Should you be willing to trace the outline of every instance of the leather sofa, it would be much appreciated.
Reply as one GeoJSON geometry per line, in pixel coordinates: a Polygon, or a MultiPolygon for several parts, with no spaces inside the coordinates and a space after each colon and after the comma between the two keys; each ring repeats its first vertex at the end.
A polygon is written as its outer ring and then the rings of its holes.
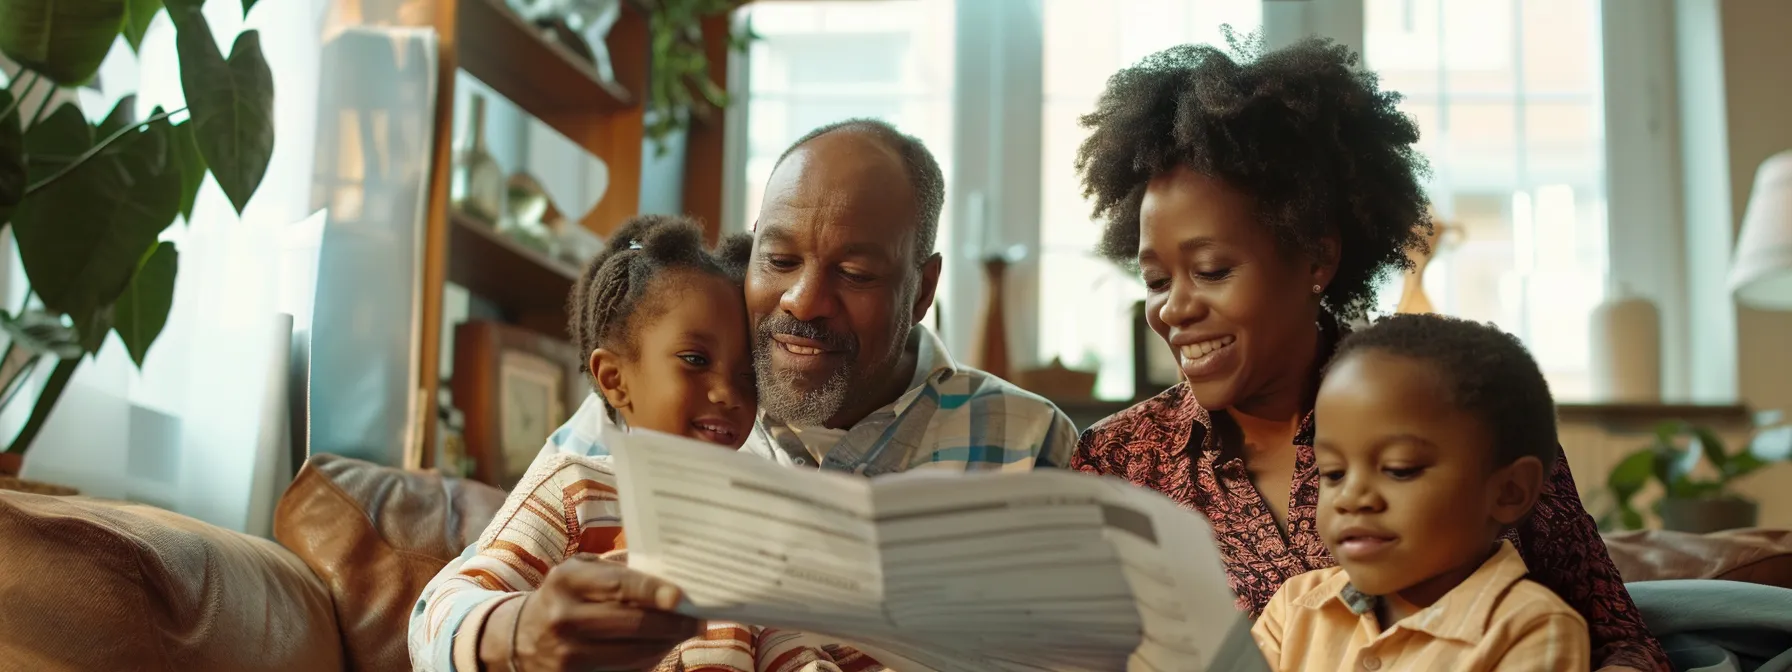
{"type": "MultiPolygon", "coordinates": [[[[504,500],[505,492],[474,482],[320,454],[306,463],[278,504],[273,541],[242,535],[143,504],[0,491],[0,670],[244,670],[248,671],[401,670],[409,668],[404,634],[413,600],[436,571],[476,538],[504,500]]],[[[1627,579],[1720,578],[1792,587],[1792,530],[1749,530],[1707,535],[1641,531],[1608,536],[1614,558],[1627,579]]]]}

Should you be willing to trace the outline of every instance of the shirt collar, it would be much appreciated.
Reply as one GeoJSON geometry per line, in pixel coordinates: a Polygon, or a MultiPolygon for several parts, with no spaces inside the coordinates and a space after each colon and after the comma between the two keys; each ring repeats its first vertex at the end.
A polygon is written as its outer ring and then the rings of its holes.
{"type": "MultiPolygon", "coordinates": [[[[1438,638],[1469,642],[1478,641],[1484,634],[1498,601],[1512,585],[1526,577],[1528,568],[1510,540],[1502,540],[1496,552],[1471,575],[1437,602],[1401,620],[1397,627],[1426,633],[1438,638]]],[[[1297,602],[1298,606],[1311,609],[1340,608],[1364,618],[1375,618],[1373,610],[1379,600],[1389,598],[1363,594],[1351,585],[1347,573],[1340,571],[1297,602]]]]}

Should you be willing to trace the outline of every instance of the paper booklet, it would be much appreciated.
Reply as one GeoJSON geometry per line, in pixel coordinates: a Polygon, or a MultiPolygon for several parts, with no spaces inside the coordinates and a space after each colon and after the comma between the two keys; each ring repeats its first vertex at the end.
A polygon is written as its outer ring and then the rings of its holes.
{"type": "Polygon", "coordinates": [[[630,566],[680,585],[688,602],[680,611],[696,617],[796,630],[837,638],[898,671],[979,672],[1007,670],[1174,672],[1203,670],[1268,672],[1268,665],[1250,637],[1248,619],[1238,611],[1207,521],[1163,496],[1120,480],[1060,470],[1005,474],[949,473],[929,470],[872,478],[794,469],[682,437],[637,430],[613,440],[630,566]]]}

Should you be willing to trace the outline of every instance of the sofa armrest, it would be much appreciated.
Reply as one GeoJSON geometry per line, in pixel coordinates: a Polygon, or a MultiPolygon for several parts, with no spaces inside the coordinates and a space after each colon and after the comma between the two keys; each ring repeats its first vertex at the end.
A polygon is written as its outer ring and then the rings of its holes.
{"type": "Polygon", "coordinates": [[[331,593],[348,660],[356,670],[410,669],[406,634],[411,608],[432,577],[477,537],[502,504],[507,493],[486,485],[429,472],[403,470],[334,455],[318,454],[308,460],[280,500],[274,522],[274,536],[317,574],[331,593]]]}
{"type": "Polygon", "coordinates": [[[1605,540],[1615,564],[1626,582],[1677,579],[1720,579],[1792,588],[1792,530],[1755,528],[1706,534],[1696,534],[1658,530],[1635,531],[1607,534],[1605,540]]]}

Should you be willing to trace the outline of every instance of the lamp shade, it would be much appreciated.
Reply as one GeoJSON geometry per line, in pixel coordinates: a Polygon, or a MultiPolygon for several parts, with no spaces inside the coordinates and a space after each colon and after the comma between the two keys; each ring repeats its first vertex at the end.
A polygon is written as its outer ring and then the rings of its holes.
{"type": "Polygon", "coordinates": [[[1731,290],[1738,301],[1748,307],[1765,310],[1792,310],[1792,149],[1778,153],[1764,162],[1758,171],[1739,235],[1729,281],[1731,290]]]}

